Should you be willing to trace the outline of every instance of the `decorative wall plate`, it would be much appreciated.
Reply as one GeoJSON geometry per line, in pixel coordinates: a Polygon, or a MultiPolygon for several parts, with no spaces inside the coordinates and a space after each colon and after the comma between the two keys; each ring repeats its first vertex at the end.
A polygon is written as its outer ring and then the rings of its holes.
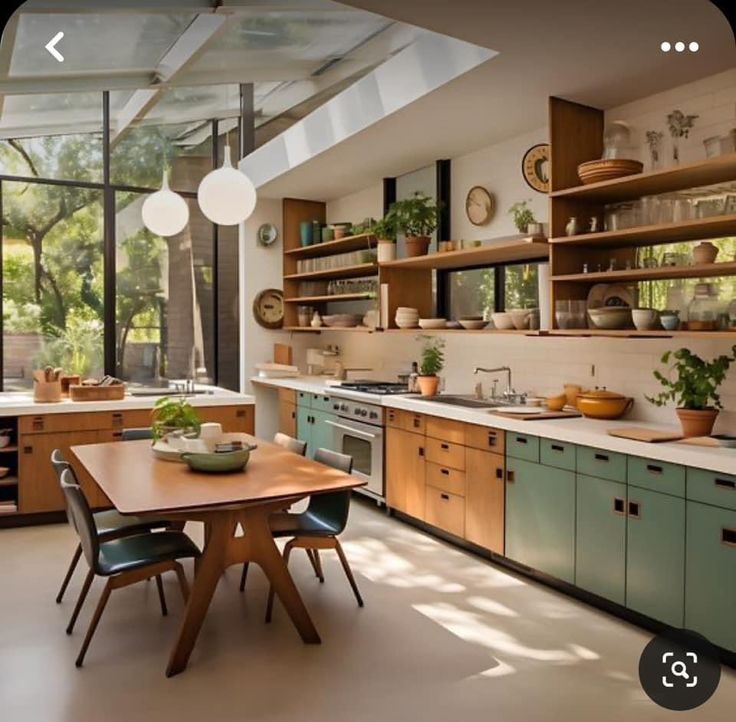
{"type": "Polygon", "coordinates": [[[262,327],[269,329],[277,329],[283,327],[284,315],[284,310],[283,291],[276,289],[265,289],[258,294],[253,303],[253,313],[256,320],[262,327]]]}
{"type": "Polygon", "coordinates": [[[267,247],[272,245],[278,238],[278,229],[273,223],[265,223],[258,228],[257,235],[258,243],[262,246],[267,247]]]}
{"type": "Polygon", "coordinates": [[[536,145],[528,149],[524,155],[522,162],[522,173],[525,180],[530,187],[539,192],[544,193],[549,193],[550,173],[550,145],[546,143],[536,145]]]}
{"type": "Polygon", "coordinates": [[[469,220],[473,225],[482,226],[490,222],[495,213],[496,207],[495,198],[488,190],[481,186],[474,186],[469,191],[466,198],[466,214],[469,220]]]}

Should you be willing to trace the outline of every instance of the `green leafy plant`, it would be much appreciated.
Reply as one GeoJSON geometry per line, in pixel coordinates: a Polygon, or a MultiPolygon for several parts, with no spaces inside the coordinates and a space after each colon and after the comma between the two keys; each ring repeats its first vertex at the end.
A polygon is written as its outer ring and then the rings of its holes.
{"type": "Polygon", "coordinates": [[[508,213],[512,215],[515,226],[520,233],[526,233],[529,224],[537,222],[533,212],[528,206],[529,200],[515,202],[509,209],[508,213]]]}
{"type": "Polygon", "coordinates": [[[382,219],[377,221],[373,221],[369,231],[379,240],[389,240],[395,242],[397,233],[395,218],[392,214],[389,214],[382,219]]]}
{"type": "Polygon", "coordinates": [[[675,362],[669,367],[669,377],[658,370],[653,371],[655,377],[665,390],[652,397],[646,397],[648,401],[658,406],[663,406],[673,400],[679,408],[698,410],[710,408],[723,409],[718,390],[725,378],[730,365],[736,360],[736,345],[733,345],[731,355],[721,355],[709,362],[685,348],[666,352],[661,359],[662,363],[668,364],[672,358],[675,362]],[[671,379],[674,371],[676,378],[671,379]]]}
{"type": "Polygon", "coordinates": [[[159,440],[169,432],[177,430],[199,434],[201,424],[201,420],[193,407],[182,397],[164,397],[157,401],[152,412],[152,429],[154,440],[159,440]]]}
{"type": "Polygon", "coordinates": [[[439,337],[434,337],[423,335],[417,337],[424,342],[421,353],[420,374],[424,376],[436,376],[444,367],[444,351],[445,341],[439,337]]]}
{"type": "Polygon", "coordinates": [[[439,210],[435,201],[427,195],[417,191],[412,197],[393,203],[387,217],[395,229],[403,232],[406,237],[413,237],[430,236],[436,229],[438,225],[438,216],[439,210]]]}

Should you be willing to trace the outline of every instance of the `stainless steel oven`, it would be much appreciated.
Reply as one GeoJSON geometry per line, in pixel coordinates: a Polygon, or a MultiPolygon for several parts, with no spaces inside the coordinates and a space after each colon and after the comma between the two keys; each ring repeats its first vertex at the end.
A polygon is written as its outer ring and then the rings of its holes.
{"type": "Polygon", "coordinates": [[[332,449],[353,457],[353,475],[366,482],[366,486],[357,490],[381,502],[384,502],[384,433],[382,407],[335,397],[332,397],[332,410],[337,416],[333,419],[326,419],[325,423],[332,427],[333,431],[332,449]]]}

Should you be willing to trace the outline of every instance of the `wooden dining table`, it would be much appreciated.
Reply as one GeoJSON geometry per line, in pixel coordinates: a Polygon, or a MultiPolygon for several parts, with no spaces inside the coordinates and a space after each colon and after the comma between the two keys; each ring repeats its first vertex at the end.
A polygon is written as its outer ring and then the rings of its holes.
{"type": "Polygon", "coordinates": [[[194,472],[185,464],[159,459],[152,451],[150,441],[114,442],[72,446],[73,460],[84,468],[120,513],[126,515],[163,517],[175,521],[199,521],[205,524],[205,542],[179,631],[166,668],[167,676],[177,675],[186,668],[218,582],[229,565],[253,562],[261,566],[305,643],[318,644],[321,640],[272,535],[268,516],[307,496],[358,487],[364,484],[357,478],[246,434],[229,435],[256,446],[244,471],[227,474],[209,474],[194,472]],[[239,524],[245,533],[235,536],[239,524]]]}

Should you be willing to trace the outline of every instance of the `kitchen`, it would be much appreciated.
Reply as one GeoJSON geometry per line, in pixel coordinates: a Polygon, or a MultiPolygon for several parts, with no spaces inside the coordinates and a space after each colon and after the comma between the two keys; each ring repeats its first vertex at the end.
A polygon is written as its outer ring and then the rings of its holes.
{"type": "Polygon", "coordinates": [[[4,216],[0,426],[0,531],[7,584],[0,605],[0,699],[9,719],[182,719],[260,717],[266,719],[487,718],[489,708],[502,719],[661,719],[671,709],[697,709],[698,720],[723,719],[735,701],[736,547],[736,47],[725,17],[707,0],[652,0],[651,13],[626,0],[614,11],[571,0],[564,19],[551,3],[401,2],[212,3],[202,0],[192,12],[154,1],[149,13],[116,6],[55,13],[28,3],[11,28],[13,67],[0,108],[0,198],[4,216]],[[101,544],[113,544],[96,519],[140,524],[149,544],[177,541],[179,555],[132,570],[90,561],[76,504],[88,505],[101,544]],[[700,655],[701,697],[667,699],[642,670],[659,643],[700,655]],[[65,64],[30,52],[32,31],[54,34],[63,18],[65,64]],[[84,43],[97,34],[107,39],[112,60],[84,43]],[[59,206],[59,218],[44,234],[43,217],[59,206]],[[631,43],[601,42],[601,28],[631,43]],[[47,668],[45,695],[33,670],[47,668]]]}

